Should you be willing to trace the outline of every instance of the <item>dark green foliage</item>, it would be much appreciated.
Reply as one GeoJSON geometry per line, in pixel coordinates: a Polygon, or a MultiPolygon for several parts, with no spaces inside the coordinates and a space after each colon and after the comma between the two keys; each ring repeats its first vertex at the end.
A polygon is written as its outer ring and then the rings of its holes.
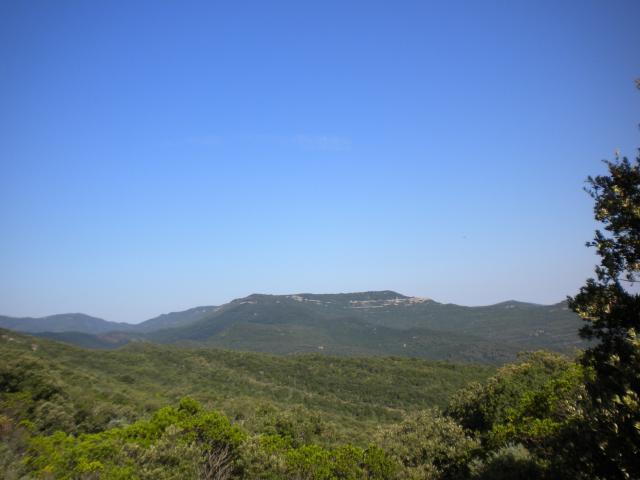
{"type": "MultiPolygon", "coordinates": [[[[517,363],[502,366],[484,385],[472,383],[452,397],[446,410],[447,414],[454,418],[465,428],[488,434],[496,425],[500,425],[516,417],[515,409],[524,409],[537,399],[555,403],[556,399],[539,397],[539,393],[552,388],[548,384],[563,377],[575,364],[567,358],[560,355],[547,352],[536,352],[521,356],[517,363]]],[[[547,412],[531,412],[532,416],[540,415],[544,416],[547,412]]],[[[568,392],[567,396],[571,396],[574,392],[568,392]]]]}
{"type": "Polygon", "coordinates": [[[584,376],[582,368],[578,365],[572,363],[564,370],[552,375],[538,388],[528,390],[516,401],[510,406],[505,409],[506,418],[498,423],[494,423],[488,437],[489,443],[495,446],[503,445],[513,442],[520,442],[536,453],[545,456],[557,449],[560,438],[576,424],[584,421],[584,413],[580,406],[579,400],[584,394],[584,376]]]}
{"type": "Polygon", "coordinates": [[[593,476],[618,479],[640,478],[640,338],[640,296],[627,288],[637,283],[640,270],[640,155],[633,164],[626,158],[613,162],[606,162],[609,174],[589,179],[589,192],[595,200],[594,210],[595,218],[604,225],[604,231],[597,230],[593,241],[587,244],[594,247],[601,258],[600,265],[596,267],[597,279],[589,279],[586,284],[570,302],[571,308],[587,322],[580,332],[584,337],[597,340],[596,344],[585,352],[582,363],[593,371],[593,378],[587,383],[588,401],[585,405],[589,417],[575,432],[573,443],[576,458],[582,462],[583,469],[591,471],[593,476]]]}
{"type": "Polygon", "coordinates": [[[56,478],[204,478],[221,467],[225,478],[272,479],[442,479],[489,478],[507,470],[524,479],[534,471],[542,478],[563,478],[553,472],[571,470],[552,454],[572,430],[565,428],[582,413],[575,406],[583,371],[573,362],[556,354],[540,352],[523,356],[517,364],[507,365],[496,372],[487,368],[396,358],[347,359],[317,355],[286,357],[252,353],[138,344],[115,351],[88,351],[42,339],[7,333],[0,346],[0,429],[7,431],[0,461],[16,479],[30,472],[46,477],[48,471],[56,478]],[[430,407],[444,406],[454,390],[467,386],[450,400],[446,417],[430,407]]]}
{"type": "Polygon", "coordinates": [[[399,421],[405,412],[436,406],[444,407],[451,394],[471,381],[484,379],[494,371],[485,367],[396,358],[349,359],[315,355],[285,357],[264,354],[203,349],[190,349],[137,343],[116,351],[89,351],[42,339],[7,333],[7,339],[0,338],[0,407],[20,420],[27,419],[48,431],[63,428],[69,432],[89,433],[124,424],[188,395],[217,408],[255,432],[289,434],[292,439],[312,439],[325,445],[343,439],[365,445],[378,425],[399,421]],[[55,402],[64,406],[63,412],[57,412],[46,404],[55,394],[63,397],[55,402]],[[68,431],[63,424],[65,412],[74,419],[74,428],[68,431]],[[54,422],[45,427],[42,418],[50,418],[54,422]]]}
{"type": "Polygon", "coordinates": [[[513,472],[511,478],[565,478],[568,472],[574,471],[569,458],[562,454],[575,426],[585,422],[585,413],[581,406],[581,399],[584,395],[585,372],[581,365],[557,354],[546,352],[536,352],[522,357],[518,363],[504,366],[483,385],[473,383],[452,397],[446,412],[481,440],[483,449],[479,459],[475,461],[475,474],[480,478],[510,478],[500,476],[500,472],[508,466],[513,472]]]}

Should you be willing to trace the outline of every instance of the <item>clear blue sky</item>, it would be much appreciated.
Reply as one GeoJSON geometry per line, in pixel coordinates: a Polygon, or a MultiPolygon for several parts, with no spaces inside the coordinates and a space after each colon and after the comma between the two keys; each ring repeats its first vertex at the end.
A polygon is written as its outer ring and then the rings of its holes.
{"type": "Polygon", "coordinates": [[[334,292],[385,289],[468,305],[488,304],[509,298],[551,304],[575,292],[591,272],[596,258],[583,246],[594,230],[590,199],[582,190],[586,176],[603,172],[602,159],[612,158],[615,148],[632,157],[640,143],[640,95],[632,83],[640,74],[640,1],[528,1],[322,2],[2,1],[0,7],[0,314],[33,316],[79,311],[117,321],[140,321],[158,314],[204,304],[218,304],[252,293],[334,292]]]}

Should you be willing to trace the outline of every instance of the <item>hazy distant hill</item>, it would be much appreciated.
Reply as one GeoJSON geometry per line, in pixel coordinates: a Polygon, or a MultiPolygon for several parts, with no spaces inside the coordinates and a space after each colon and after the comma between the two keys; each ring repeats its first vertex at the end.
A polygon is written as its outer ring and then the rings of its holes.
{"type": "Polygon", "coordinates": [[[133,324],[107,321],[102,319],[79,313],[53,315],[39,318],[25,317],[20,318],[4,316],[0,316],[0,327],[27,333],[56,333],[61,335],[46,335],[50,337],[90,347],[102,344],[106,346],[114,343],[123,343],[108,337],[103,340],[90,338],[91,335],[100,335],[112,332],[138,332],[143,333],[163,329],[182,326],[195,322],[214,312],[219,307],[211,306],[201,306],[182,311],[163,314],[138,324],[133,324]],[[64,335],[71,333],[79,335],[64,335]],[[70,340],[75,337],[78,341],[70,340]]]}
{"type": "Polygon", "coordinates": [[[102,321],[109,326],[97,332],[78,330],[64,332],[60,327],[44,336],[90,348],[114,348],[130,341],[148,341],[160,343],[180,343],[195,346],[210,346],[284,354],[315,352],[340,356],[389,355],[460,361],[499,363],[513,359],[518,351],[544,349],[569,353],[586,345],[577,335],[582,321],[562,303],[548,306],[511,301],[489,306],[471,307],[439,303],[429,299],[405,296],[392,291],[379,291],[337,294],[251,295],[217,307],[201,307],[160,316],[137,325],[119,324],[102,321]]]}
{"type": "Polygon", "coordinates": [[[112,322],[80,313],[70,313],[68,314],[60,314],[37,318],[29,317],[18,318],[16,317],[0,316],[0,327],[27,333],[52,332],[67,332],[71,331],[89,334],[98,334],[116,330],[127,331],[131,330],[132,324],[112,322]]]}

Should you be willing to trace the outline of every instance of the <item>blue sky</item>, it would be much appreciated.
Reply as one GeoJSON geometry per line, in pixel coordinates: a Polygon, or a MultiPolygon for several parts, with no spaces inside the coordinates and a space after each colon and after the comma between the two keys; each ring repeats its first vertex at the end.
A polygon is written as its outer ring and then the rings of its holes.
{"type": "Polygon", "coordinates": [[[0,3],[0,314],[33,316],[79,311],[117,321],[140,321],[158,314],[204,304],[218,304],[252,293],[334,292],[386,289],[467,305],[488,304],[511,298],[549,304],[576,292],[597,261],[584,244],[594,232],[590,199],[582,190],[586,176],[603,172],[602,158],[612,158],[615,149],[633,157],[639,144],[640,98],[632,83],[640,74],[640,3],[636,1],[250,2],[24,1],[0,3]]]}

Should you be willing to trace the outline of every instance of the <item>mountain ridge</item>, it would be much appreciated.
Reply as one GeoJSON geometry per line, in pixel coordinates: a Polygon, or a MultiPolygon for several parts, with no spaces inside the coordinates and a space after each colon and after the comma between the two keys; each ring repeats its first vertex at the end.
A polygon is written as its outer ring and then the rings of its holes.
{"type": "Polygon", "coordinates": [[[135,324],[123,322],[114,322],[82,313],[70,313],[56,314],[39,317],[15,317],[0,315],[0,327],[27,333],[51,333],[74,332],[88,334],[100,334],[112,332],[147,332],[163,328],[168,328],[177,326],[197,320],[217,309],[217,306],[198,306],[186,310],[166,313],[135,324]]]}
{"type": "Polygon", "coordinates": [[[158,316],[136,325],[119,328],[120,324],[114,324],[115,329],[96,333],[73,331],[28,332],[90,348],[116,348],[130,342],[150,342],[237,349],[286,354],[313,352],[347,356],[370,355],[394,355],[469,362],[500,363],[515,358],[518,351],[544,349],[569,353],[586,345],[577,332],[582,323],[563,301],[549,306],[510,300],[491,305],[473,307],[439,303],[431,299],[407,296],[391,290],[362,292],[329,294],[300,293],[284,295],[252,294],[215,307],[200,307],[158,316]]]}
{"type": "MultiPolygon", "coordinates": [[[[366,300],[374,300],[374,298],[365,298],[363,297],[378,295],[402,299],[414,299],[432,302],[442,305],[450,305],[467,308],[480,308],[495,307],[509,304],[548,307],[566,304],[566,299],[555,303],[547,304],[510,299],[492,304],[472,305],[463,305],[450,302],[439,302],[429,297],[408,296],[392,290],[385,290],[377,291],[372,291],[328,293],[313,293],[271,294],[255,292],[246,296],[233,299],[223,305],[240,302],[259,297],[298,297],[310,299],[318,299],[336,297],[362,297],[366,300]]],[[[217,309],[221,306],[204,305],[189,308],[185,310],[180,310],[163,313],[149,319],[136,323],[112,321],[81,312],[66,312],[36,317],[26,316],[0,315],[0,323],[35,320],[44,320],[48,321],[60,317],[85,317],[105,322],[108,324],[120,326],[125,329],[131,327],[135,328],[153,322],[157,320],[178,314],[182,314],[204,309],[217,309]]],[[[11,328],[0,325],[0,328],[11,328]]]]}

